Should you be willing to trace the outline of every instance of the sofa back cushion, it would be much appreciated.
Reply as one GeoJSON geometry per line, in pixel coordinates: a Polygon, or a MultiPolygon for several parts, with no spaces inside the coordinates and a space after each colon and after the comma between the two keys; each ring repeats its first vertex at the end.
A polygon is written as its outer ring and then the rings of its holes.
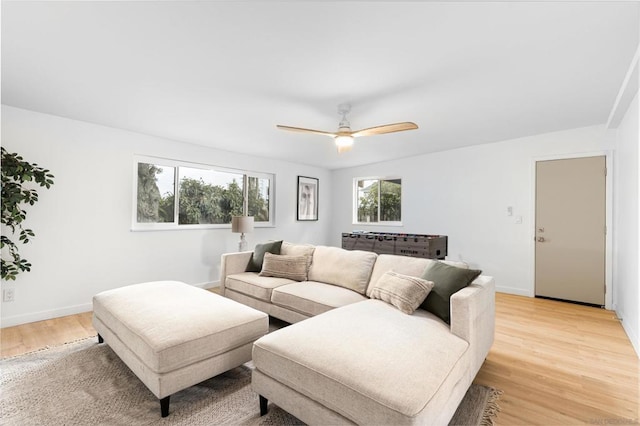
{"type": "MultiPolygon", "coordinates": [[[[427,266],[436,261],[431,259],[419,258],[405,256],[382,254],[377,259],[371,275],[370,284],[367,289],[366,295],[370,297],[373,286],[380,278],[385,273],[392,270],[397,273],[417,277],[421,277],[427,266]]],[[[462,262],[446,261],[441,261],[443,263],[463,268],[468,268],[468,266],[462,262]]]]}
{"type": "Polygon", "coordinates": [[[377,253],[355,250],[347,250],[335,247],[317,246],[315,249],[311,266],[309,270],[308,279],[311,281],[316,281],[335,285],[350,289],[361,294],[365,294],[377,256],[377,253]]]}
{"type": "Polygon", "coordinates": [[[307,256],[311,257],[313,254],[316,246],[305,244],[298,244],[292,243],[285,241],[282,242],[280,254],[282,255],[295,256],[307,256]]]}

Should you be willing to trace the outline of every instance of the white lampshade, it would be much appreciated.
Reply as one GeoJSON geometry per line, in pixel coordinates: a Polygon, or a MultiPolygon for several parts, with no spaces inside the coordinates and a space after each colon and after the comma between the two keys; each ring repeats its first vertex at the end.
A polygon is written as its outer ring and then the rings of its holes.
{"type": "Polygon", "coordinates": [[[249,233],[253,231],[254,227],[254,216],[232,216],[232,233],[249,233]]]}
{"type": "Polygon", "coordinates": [[[351,149],[353,145],[354,139],[352,136],[346,135],[339,135],[334,138],[339,153],[345,152],[351,150],[351,149]]]}

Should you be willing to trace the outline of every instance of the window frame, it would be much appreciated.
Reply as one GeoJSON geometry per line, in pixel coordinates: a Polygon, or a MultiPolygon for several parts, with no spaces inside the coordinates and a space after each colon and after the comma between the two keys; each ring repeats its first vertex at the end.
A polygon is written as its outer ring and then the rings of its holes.
{"type": "Polygon", "coordinates": [[[224,167],[201,163],[135,154],[133,160],[132,204],[131,231],[185,230],[222,229],[231,229],[231,223],[223,224],[179,224],[179,167],[206,170],[213,170],[217,172],[238,174],[242,175],[243,201],[243,214],[246,215],[248,210],[248,187],[247,182],[250,177],[269,180],[269,221],[254,222],[254,227],[259,228],[275,227],[275,173],[253,171],[224,167]],[[173,184],[174,196],[174,222],[137,222],[138,187],[138,163],[143,163],[174,168],[174,180],[173,184]]]}
{"type": "Polygon", "coordinates": [[[402,213],[404,210],[403,204],[402,177],[394,175],[395,176],[374,176],[356,177],[353,179],[352,210],[352,225],[365,226],[369,225],[374,226],[382,226],[399,227],[403,226],[402,219],[402,213]],[[373,180],[378,181],[378,221],[374,222],[362,222],[358,221],[358,210],[359,198],[358,181],[373,180]],[[379,182],[389,180],[400,180],[400,209],[401,221],[380,221],[380,202],[381,201],[380,192],[381,187],[379,182]]]}

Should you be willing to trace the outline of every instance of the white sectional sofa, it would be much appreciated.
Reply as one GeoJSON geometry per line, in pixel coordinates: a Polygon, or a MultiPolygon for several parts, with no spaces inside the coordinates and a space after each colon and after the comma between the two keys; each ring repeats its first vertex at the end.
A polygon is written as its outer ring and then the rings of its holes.
{"type": "MultiPolygon", "coordinates": [[[[303,281],[265,275],[266,263],[261,272],[246,272],[253,252],[230,253],[222,256],[221,286],[223,295],[293,324],[261,338],[254,343],[252,387],[260,396],[261,413],[265,413],[270,400],[308,424],[448,424],[484,361],[493,342],[495,311],[495,285],[492,277],[480,275],[469,285],[451,295],[446,311],[437,315],[424,309],[430,297],[409,315],[396,306],[380,299],[381,283],[394,274],[405,278],[420,277],[437,261],[433,260],[346,250],[334,247],[298,245],[283,242],[278,260],[292,261],[306,255],[308,260],[307,279],[303,281]]],[[[467,267],[456,262],[444,262],[457,267],[467,267]]],[[[271,263],[277,257],[266,255],[271,263]]]]}

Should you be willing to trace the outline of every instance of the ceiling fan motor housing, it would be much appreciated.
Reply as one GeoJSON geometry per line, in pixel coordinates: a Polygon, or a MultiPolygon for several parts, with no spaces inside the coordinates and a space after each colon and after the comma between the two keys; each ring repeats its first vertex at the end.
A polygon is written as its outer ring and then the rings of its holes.
{"type": "Polygon", "coordinates": [[[347,120],[346,115],[351,111],[351,105],[348,103],[344,103],[339,105],[338,106],[338,112],[342,117],[339,126],[338,134],[346,132],[351,132],[350,125],[349,121],[347,120]]]}
{"type": "Polygon", "coordinates": [[[344,103],[339,105],[338,106],[338,113],[342,116],[336,136],[334,138],[337,148],[339,154],[349,151],[352,149],[354,139],[352,133],[349,122],[345,116],[351,111],[351,105],[348,103],[344,103]]]}

